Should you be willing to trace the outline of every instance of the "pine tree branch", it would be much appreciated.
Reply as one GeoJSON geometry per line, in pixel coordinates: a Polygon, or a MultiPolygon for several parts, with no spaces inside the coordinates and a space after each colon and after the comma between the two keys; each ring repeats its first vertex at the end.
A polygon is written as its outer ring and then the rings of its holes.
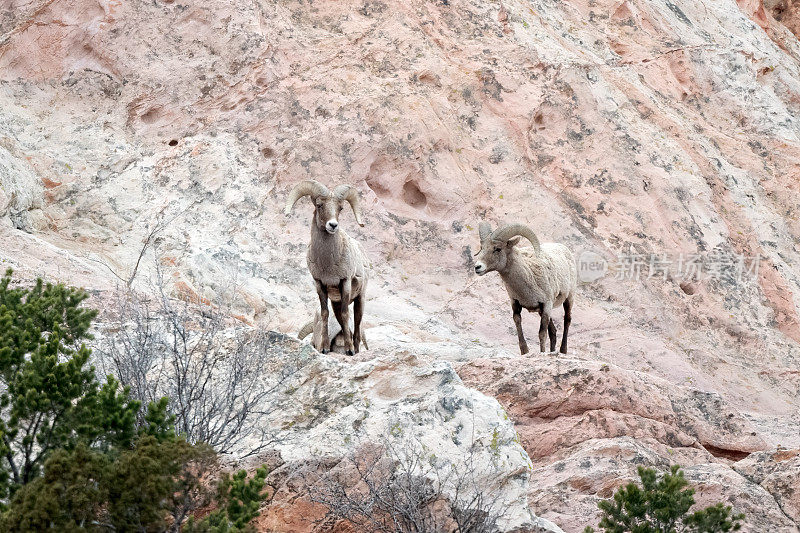
{"type": "Polygon", "coordinates": [[[15,485],[20,483],[19,471],[14,461],[14,456],[12,452],[11,444],[8,440],[7,436],[4,432],[3,437],[3,441],[5,446],[7,450],[6,454],[6,458],[12,471],[15,485]]]}

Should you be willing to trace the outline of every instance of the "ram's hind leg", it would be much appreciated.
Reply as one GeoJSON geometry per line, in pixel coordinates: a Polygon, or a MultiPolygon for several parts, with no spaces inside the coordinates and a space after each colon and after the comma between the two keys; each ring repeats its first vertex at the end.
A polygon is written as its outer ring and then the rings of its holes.
{"type": "Polygon", "coordinates": [[[563,303],[564,311],[564,327],[561,345],[560,349],[560,353],[565,354],[567,353],[567,342],[568,332],[571,321],[571,311],[573,303],[573,297],[569,296],[563,303]]]}
{"type": "Polygon", "coordinates": [[[546,343],[548,332],[548,326],[549,326],[552,309],[552,304],[546,303],[541,306],[540,314],[541,312],[541,318],[539,332],[540,352],[546,352],[546,343]]]}
{"type": "Polygon", "coordinates": [[[347,355],[354,355],[353,335],[349,328],[350,310],[350,298],[352,287],[352,280],[348,278],[340,281],[339,287],[341,296],[341,316],[338,317],[342,330],[344,336],[346,352],[347,355]]]}
{"type": "Polygon", "coordinates": [[[557,334],[557,330],[553,319],[550,318],[548,326],[548,334],[550,345],[550,352],[555,352],[556,350],[557,334]]]}
{"type": "Polygon", "coordinates": [[[328,296],[327,287],[318,280],[315,279],[315,284],[320,304],[321,337],[320,341],[322,353],[327,353],[330,349],[330,343],[328,327],[329,314],[328,305],[328,296]]]}
{"type": "MultiPolygon", "coordinates": [[[[335,319],[340,325],[343,323],[342,312],[342,306],[341,301],[337,301],[331,300],[331,305],[335,319]]],[[[342,329],[338,333],[331,338],[331,351],[335,352],[337,350],[337,346],[344,346],[344,334],[342,329]]]]}

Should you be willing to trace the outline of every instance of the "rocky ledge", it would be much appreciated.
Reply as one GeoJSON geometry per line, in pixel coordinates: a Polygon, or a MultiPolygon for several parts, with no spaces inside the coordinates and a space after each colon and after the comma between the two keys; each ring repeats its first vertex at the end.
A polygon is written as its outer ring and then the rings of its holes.
{"type": "Polygon", "coordinates": [[[523,446],[533,461],[529,497],[530,508],[571,533],[598,522],[597,500],[610,497],[617,488],[636,478],[636,466],[665,468],[673,464],[683,465],[687,479],[695,486],[698,505],[722,500],[748,516],[743,531],[796,532],[798,528],[800,481],[800,450],[765,451],[773,448],[746,417],[717,394],[673,384],[645,373],[627,370],[608,363],[546,356],[538,357],[516,357],[473,360],[458,367],[458,372],[465,384],[497,398],[513,421],[523,446]]]}

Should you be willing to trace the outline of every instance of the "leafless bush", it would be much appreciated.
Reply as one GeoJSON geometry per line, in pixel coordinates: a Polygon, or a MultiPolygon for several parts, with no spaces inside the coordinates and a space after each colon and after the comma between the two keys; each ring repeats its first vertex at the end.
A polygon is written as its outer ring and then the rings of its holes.
{"type": "Polygon", "coordinates": [[[152,296],[145,296],[127,289],[118,289],[115,308],[111,313],[112,324],[103,334],[103,339],[97,351],[101,369],[115,375],[122,384],[130,387],[131,395],[145,404],[168,396],[170,413],[175,416],[177,429],[193,442],[205,442],[223,454],[235,452],[240,459],[255,454],[274,442],[266,421],[269,414],[280,408],[282,393],[302,365],[299,359],[286,358],[276,362],[275,351],[270,349],[274,334],[244,327],[230,318],[230,308],[226,305],[201,304],[174,299],[167,294],[161,270],[157,269],[152,296]]]}
{"type": "Polygon", "coordinates": [[[444,461],[425,451],[425,447],[415,442],[392,443],[388,437],[381,444],[363,446],[331,471],[312,481],[311,501],[327,506],[328,510],[325,520],[328,524],[343,521],[361,531],[372,533],[490,533],[498,531],[500,492],[480,483],[477,479],[474,446],[463,463],[457,465],[444,461]]]}

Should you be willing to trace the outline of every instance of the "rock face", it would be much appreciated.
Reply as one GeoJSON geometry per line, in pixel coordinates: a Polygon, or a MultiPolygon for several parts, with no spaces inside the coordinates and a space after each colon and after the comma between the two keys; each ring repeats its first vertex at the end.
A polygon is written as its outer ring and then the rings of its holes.
{"type": "Polygon", "coordinates": [[[544,357],[506,359],[474,360],[459,368],[459,373],[467,383],[486,392],[500,400],[517,424],[523,443],[533,459],[549,456],[564,448],[594,438],[612,438],[625,435],[637,438],[654,438],[666,446],[677,448],[694,448],[720,457],[738,459],[769,447],[751,424],[717,394],[676,386],[647,374],[626,370],[604,363],[544,357]]]}
{"type": "Polygon", "coordinates": [[[756,2],[719,1],[712,10],[691,2],[440,2],[236,3],[219,0],[198,7],[163,1],[146,5],[77,1],[33,2],[3,12],[0,50],[1,158],[13,177],[3,179],[4,211],[12,213],[13,225],[129,279],[148,235],[157,230],[144,257],[151,262],[155,252],[172,270],[186,297],[207,298],[235,272],[245,303],[240,310],[251,322],[296,332],[315,300],[301,262],[309,215],[302,203],[288,222],[279,211],[284,193],[300,177],[353,183],[364,193],[369,226],[356,230],[346,215],[343,222],[365,245],[376,270],[367,319],[374,325],[412,326],[411,342],[429,336],[514,348],[505,298],[497,280],[474,280],[468,270],[479,219],[525,221],[543,236],[610,259],[619,254],[668,254],[677,270],[679,254],[739,254],[762,257],[758,271],[740,281],[708,272],[689,284],[676,273],[627,280],[608,275],[583,289],[574,327],[576,350],[623,366],[724,393],[738,404],[765,416],[794,414],[798,388],[798,227],[796,214],[799,70],[797,39],[756,2]]]}
{"type": "Polygon", "coordinates": [[[41,207],[42,186],[38,177],[25,165],[7,149],[0,145],[0,215],[5,220],[11,221],[16,227],[30,231],[33,229],[31,212],[34,208],[41,207]]]}
{"type": "MultiPolygon", "coordinates": [[[[499,525],[502,531],[562,531],[558,527],[533,515],[527,504],[531,462],[518,440],[513,424],[495,399],[466,387],[447,361],[426,362],[413,356],[372,358],[354,363],[348,358],[320,354],[309,346],[279,335],[270,349],[272,361],[278,365],[287,360],[303,360],[289,390],[280,400],[283,407],[270,416],[269,426],[277,430],[274,450],[279,454],[282,465],[277,477],[288,470],[296,478],[305,465],[322,460],[337,462],[359,446],[374,443],[417,448],[423,462],[461,468],[466,457],[480,465],[469,488],[498,496],[496,507],[504,511],[499,525]]],[[[324,515],[324,508],[285,490],[294,480],[284,480],[278,500],[259,521],[268,531],[314,531],[314,520],[324,515]]]]}
{"type": "Polygon", "coordinates": [[[463,364],[458,371],[464,382],[499,400],[515,423],[522,444],[534,463],[530,501],[532,508],[568,531],[582,531],[586,525],[595,525],[599,519],[596,503],[598,497],[607,498],[629,479],[635,479],[637,465],[666,469],[672,464],[683,464],[687,478],[696,486],[698,506],[718,501],[728,501],[747,516],[746,531],[797,531],[796,494],[800,487],[796,452],[766,453],[768,446],[751,423],[719,395],[674,385],[653,376],[604,363],[549,357],[479,360],[463,364]]]}
{"type": "MultiPolygon", "coordinates": [[[[651,0],[508,0],[208,1],[29,0],[0,5],[0,261],[27,277],[41,275],[85,286],[101,301],[117,283],[145,292],[156,261],[167,271],[175,295],[193,302],[211,301],[233,287],[240,300],[235,316],[260,328],[296,333],[318,305],[303,259],[311,208],[303,202],[287,220],[280,211],[286,192],[299,179],[352,183],[364,194],[367,226],[361,229],[345,214],[341,223],[363,244],[373,263],[365,320],[370,347],[355,367],[374,357],[403,361],[409,353],[435,366],[481,360],[460,370],[469,385],[499,398],[512,417],[539,474],[528,501],[569,531],[593,518],[595,500],[634,475],[631,460],[663,465],[678,457],[696,478],[742,507],[764,505],[763,520],[747,527],[797,528],[794,463],[777,454],[800,447],[800,247],[797,195],[800,181],[800,50],[795,2],[651,0]],[[559,241],[608,263],[606,275],[580,287],[571,326],[570,359],[554,365],[518,360],[509,303],[497,275],[476,279],[470,269],[480,220],[526,222],[546,241],[559,241]],[[488,372],[491,357],[517,366],[488,372]],[[695,278],[687,265],[693,261],[705,269],[695,278]]],[[[522,319],[529,339],[535,338],[535,320],[522,319]]],[[[333,371],[347,373],[351,361],[340,361],[333,371]]]]}
{"type": "Polygon", "coordinates": [[[741,461],[734,466],[735,470],[750,481],[759,485],[775,496],[776,500],[784,514],[796,523],[800,523],[800,490],[798,490],[798,472],[800,472],[800,450],[780,450],[775,452],[763,452],[749,456],[746,460],[741,461]]]}

